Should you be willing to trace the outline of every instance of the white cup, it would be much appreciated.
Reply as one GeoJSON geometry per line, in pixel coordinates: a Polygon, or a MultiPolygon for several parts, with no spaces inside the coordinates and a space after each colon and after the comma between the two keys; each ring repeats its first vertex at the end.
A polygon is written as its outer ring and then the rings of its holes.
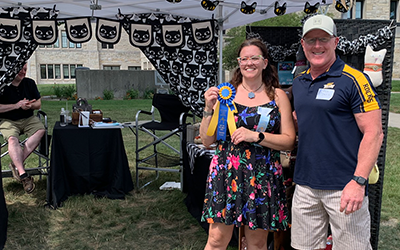
{"type": "Polygon", "coordinates": [[[90,112],[88,111],[80,111],[79,122],[79,124],[82,126],[86,126],[86,128],[89,124],[89,120],[90,112]]]}

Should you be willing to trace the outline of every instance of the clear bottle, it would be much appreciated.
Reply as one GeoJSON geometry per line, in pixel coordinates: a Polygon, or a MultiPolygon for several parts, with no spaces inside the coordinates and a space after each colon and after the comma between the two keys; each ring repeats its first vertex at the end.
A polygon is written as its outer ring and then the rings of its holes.
{"type": "Polygon", "coordinates": [[[67,114],[64,109],[65,108],[61,108],[60,119],[60,126],[66,126],[67,124],[67,114]]]}

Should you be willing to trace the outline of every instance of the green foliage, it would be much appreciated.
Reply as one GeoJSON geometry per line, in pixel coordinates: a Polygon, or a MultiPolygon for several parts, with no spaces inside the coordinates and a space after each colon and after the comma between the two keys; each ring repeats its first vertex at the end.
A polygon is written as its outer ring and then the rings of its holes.
{"type": "Polygon", "coordinates": [[[139,95],[139,94],[138,90],[134,89],[131,89],[127,91],[125,96],[124,99],[126,100],[137,99],[139,95]]]}
{"type": "Polygon", "coordinates": [[[146,99],[152,99],[154,95],[155,92],[154,89],[147,89],[144,91],[143,98],[146,99]]]}
{"type": "Polygon", "coordinates": [[[113,100],[114,98],[114,92],[111,90],[105,90],[107,89],[103,90],[103,99],[106,100],[113,100]]]}
{"type": "Polygon", "coordinates": [[[400,92],[400,80],[392,80],[392,87],[391,91],[394,92],[400,92]]]}
{"type": "Polygon", "coordinates": [[[55,94],[57,98],[69,99],[73,99],[75,94],[76,94],[76,90],[74,85],[69,85],[63,86],[55,85],[54,88],[54,94],[55,94]]]}

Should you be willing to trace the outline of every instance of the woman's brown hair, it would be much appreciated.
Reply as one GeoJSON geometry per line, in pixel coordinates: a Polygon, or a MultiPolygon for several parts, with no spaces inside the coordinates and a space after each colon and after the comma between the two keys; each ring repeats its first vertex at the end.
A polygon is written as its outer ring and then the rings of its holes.
{"type": "MultiPolygon", "coordinates": [[[[264,42],[259,39],[255,38],[245,40],[238,49],[238,53],[237,54],[239,58],[241,50],[245,47],[253,45],[258,47],[261,50],[263,58],[268,60],[267,66],[262,72],[262,82],[264,83],[266,92],[268,96],[271,100],[275,100],[275,93],[274,88],[280,88],[278,74],[275,66],[271,64],[271,60],[269,55],[268,50],[264,42]]],[[[242,83],[242,79],[243,77],[240,70],[239,66],[235,71],[230,83],[236,88],[242,83]]]]}

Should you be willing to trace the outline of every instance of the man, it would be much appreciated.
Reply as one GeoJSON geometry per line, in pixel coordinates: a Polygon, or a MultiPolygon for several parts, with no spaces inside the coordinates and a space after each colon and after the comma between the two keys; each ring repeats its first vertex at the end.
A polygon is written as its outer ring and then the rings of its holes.
{"type": "Polygon", "coordinates": [[[369,79],[361,72],[347,65],[334,53],[339,40],[334,22],[330,17],[322,15],[315,15],[304,22],[301,43],[310,67],[296,77],[293,83],[293,93],[295,113],[297,117],[299,142],[293,181],[297,184],[293,200],[292,215],[292,246],[296,249],[325,249],[329,224],[332,232],[333,242],[333,249],[371,249],[370,240],[370,216],[368,208],[367,181],[369,174],[377,159],[383,138],[380,104],[376,92],[369,79]]]}
{"type": "Polygon", "coordinates": [[[0,131],[3,135],[4,139],[8,141],[8,147],[9,155],[12,161],[9,166],[12,170],[13,176],[16,180],[22,183],[26,193],[30,193],[34,191],[35,187],[33,177],[28,175],[24,168],[24,161],[33,151],[38,145],[45,132],[45,128],[39,118],[34,115],[34,110],[41,109],[41,96],[33,79],[25,78],[27,67],[25,64],[21,70],[9,86],[6,86],[0,96],[0,131]],[[19,144],[19,138],[20,134],[25,134],[29,137],[22,149],[19,144]]]}

